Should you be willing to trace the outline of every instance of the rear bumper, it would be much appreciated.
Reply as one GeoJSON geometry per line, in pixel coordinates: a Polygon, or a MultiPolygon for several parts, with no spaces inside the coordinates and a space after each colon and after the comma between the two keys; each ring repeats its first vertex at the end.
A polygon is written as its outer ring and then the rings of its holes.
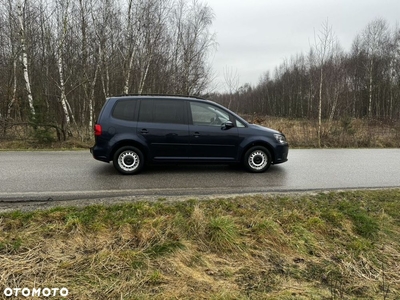
{"type": "Polygon", "coordinates": [[[102,151],[96,148],[96,146],[90,148],[90,152],[92,155],[94,159],[105,162],[109,163],[110,160],[108,158],[102,151]]]}

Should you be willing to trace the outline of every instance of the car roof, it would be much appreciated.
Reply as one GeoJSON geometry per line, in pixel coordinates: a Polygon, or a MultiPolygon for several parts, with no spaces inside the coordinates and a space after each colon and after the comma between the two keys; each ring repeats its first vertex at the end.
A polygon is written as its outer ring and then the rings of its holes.
{"type": "Polygon", "coordinates": [[[143,95],[135,94],[125,94],[123,95],[113,96],[108,98],[114,102],[118,100],[125,99],[139,99],[144,100],[148,99],[157,100],[164,100],[168,99],[173,100],[190,101],[194,101],[206,103],[211,103],[215,105],[219,105],[219,104],[211,100],[195,96],[172,95],[159,94],[141,94],[143,95]]]}
{"type": "Polygon", "coordinates": [[[122,95],[113,96],[110,98],[137,98],[144,99],[148,98],[151,99],[179,99],[186,100],[184,99],[191,100],[196,99],[200,100],[204,100],[207,101],[207,99],[198,96],[178,95],[155,94],[124,94],[122,95]]]}

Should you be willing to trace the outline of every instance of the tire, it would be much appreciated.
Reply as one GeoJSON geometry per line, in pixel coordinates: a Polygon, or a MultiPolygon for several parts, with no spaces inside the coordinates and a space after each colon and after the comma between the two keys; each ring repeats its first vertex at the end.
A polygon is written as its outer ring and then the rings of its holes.
{"type": "Polygon", "coordinates": [[[139,173],[142,169],[144,165],[144,157],[141,151],[135,147],[131,146],[122,147],[115,152],[113,159],[113,164],[117,171],[125,175],[131,175],[139,173]]]}
{"type": "Polygon", "coordinates": [[[243,162],[246,169],[250,172],[256,173],[260,173],[264,172],[270,167],[271,163],[271,155],[269,151],[269,150],[264,147],[260,146],[255,146],[251,148],[245,153],[243,162]]]}

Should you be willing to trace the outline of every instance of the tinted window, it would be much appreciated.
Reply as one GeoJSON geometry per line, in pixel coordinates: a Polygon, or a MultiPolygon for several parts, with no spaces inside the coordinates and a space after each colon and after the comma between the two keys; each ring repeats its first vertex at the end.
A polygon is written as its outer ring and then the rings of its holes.
{"type": "Polygon", "coordinates": [[[135,110],[136,100],[119,100],[121,101],[117,101],[114,107],[112,114],[113,117],[119,119],[133,121],[134,119],[134,114],[135,110]]]}
{"type": "Polygon", "coordinates": [[[229,120],[229,117],[228,113],[212,105],[196,102],[191,102],[190,105],[192,116],[192,120],[194,125],[217,126],[219,126],[229,120]]]}
{"type": "Polygon", "coordinates": [[[153,118],[153,100],[142,100],[140,105],[139,118],[138,118],[140,122],[152,122],[153,118]]]}
{"type": "Polygon", "coordinates": [[[140,110],[139,121],[143,122],[166,123],[185,124],[185,104],[183,101],[171,100],[142,100],[140,110]]]}

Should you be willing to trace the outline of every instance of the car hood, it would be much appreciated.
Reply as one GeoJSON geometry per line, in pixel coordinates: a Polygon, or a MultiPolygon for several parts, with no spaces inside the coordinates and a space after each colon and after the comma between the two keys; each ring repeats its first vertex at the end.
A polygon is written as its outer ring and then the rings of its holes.
{"type": "Polygon", "coordinates": [[[259,125],[253,124],[249,124],[249,127],[254,129],[262,131],[267,133],[274,134],[280,134],[280,132],[276,130],[266,127],[259,125]]]}

